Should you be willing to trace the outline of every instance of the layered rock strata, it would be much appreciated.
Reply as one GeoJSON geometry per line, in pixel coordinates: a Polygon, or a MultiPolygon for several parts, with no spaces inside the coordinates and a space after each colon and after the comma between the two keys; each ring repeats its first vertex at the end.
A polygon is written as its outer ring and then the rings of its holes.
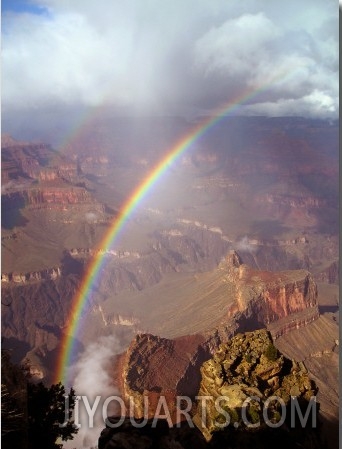
{"type": "MultiPolygon", "coordinates": [[[[309,377],[304,364],[288,360],[274,347],[269,333],[264,329],[255,332],[240,334],[218,348],[213,357],[200,367],[201,381],[196,401],[187,401],[186,409],[183,402],[174,400],[173,392],[157,390],[143,393],[152,406],[144,416],[143,410],[129,409],[129,416],[112,416],[108,418],[106,427],[101,433],[99,440],[99,449],[120,448],[148,448],[155,447],[167,449],[176,448],[182,449],[191,448],[253,447],[257,449],[274,448],[274,444],[280,444],[280,447],[298,447],[317,449],[321,447],[322,441],[312,422],[317,419],[318,406],[313,406],[317,389],[314,383],[309,377]],[[288,406],[292,396],[305,412],[310,403],[310,408],[307,420],[300,429],[290,427],[291,417],[285,414],[292,411],[288,406]],[[262,413],[267,406],[267,417],[262,413]],[[274,396],[280,399],[274,401],[274,396]],[[178,416],[178,422],[173,421],[178,416]]],[[[154,353],[156,343],[168,348],[170,354],[174,348],[171,343],[150,335],[138,337],[138,345],[150,343],[150,355],[154,353]]]]}
{"type": "Polygon", "coordinates": [[[171,340],[147,334],[138,334],[133,341],[121,361],[122,373],[121,389],[126,402],[133,401],[134,407],[134,415],[138,417],[144,416],[144,396],[149,402],[148,414],[153,414],[155,405],[161,395],[165,396],[170,410],[174,409],[177,394],[193,396],[197,393],[199,381],[199,369],[204,359],[209,358],[203,347],[204,340],[203,336],[186,336],[171,340]]]}
{"type": "Polygon", "coordinates": [[[37,188],[32,188],[9,193],[2,195],[2,206],[4,211],[25,207],[29,207],[32,209],[40,209],[44,208],[59,209],[63,210],[68,207],[76,210],[85,206],[91,204],[91,209],[100,212],[104,212],[104,205],[95,201],[91,194],[85,189],[81,187],[53,187],[44,186],[37,188]]]}
{"type": "Polygon", "coordinates": [[[15,283],[22,283],[35,282],[43,280],[48,280],[46,279],[54,280],[61,276],[61,267],[57,266],[52,268],[24,273],[13,272],[9,273],[1,273],[1,282],[4,283],[14,282],[15,283]]]}
{"type": "Polygon", "coordinates": [[[202,335],[192,335],[171,340],[147,334],[140,334],[133,341],[126,353],[121,359],[121,372],[123,380],[121,387],[123,395],[126,399],[133,398],[138,417],[142,415],[144,396],[157,395],[168,392],[170,403],[174,404],[174,396],[178,394],[194,396],[199,387],[199,368],[217,349],[220,345],[230,340],[236,333],[268,327],[274,339],[318,319],[317,288],[310,274],[304,270],[290,271],[274,273],[252,270],[243,263],[236,251],[231,251],[219,267],[227,283],[234,286],[235,301],[214,329],[203,330],[202,335]]]}
{"type": "Polygon", "coordinates": [[[28,143],[16,141],[8,136],[6,137],[2,136],[2,165],[1,169],[2,177],[2,184],[6,184],[14,180],[29,178],[34,180],[43,181],[53,181],[57,179],[62,179],[68,181],[75,179],[77,175],[77,167],[75,163],[68,158],[52,150],[50,146],[43,143],[28,143]]]}
{"type": "Polygon", "coordinates": [[[242,327],[268,326],[274,338],[291,330],[307,324],[318,318],[317,287],[310,273],[305,270],[296,270],[277,272],[254,270],[242,263],[241,259],[235,251],[231,251],[225,261],[221,264],[222,268],[227,270],[227,280],[233,283],[235,287],[235,303],[228,309],[228,318],[233,318],[241,323],[242,327]]]}

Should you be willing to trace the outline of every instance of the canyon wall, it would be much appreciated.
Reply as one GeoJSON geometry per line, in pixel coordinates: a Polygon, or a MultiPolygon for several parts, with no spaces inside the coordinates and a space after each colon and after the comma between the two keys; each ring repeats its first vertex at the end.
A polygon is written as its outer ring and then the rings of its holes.
{"type": "Polygon", "coordinates": [[[104,205],[94,200],[91,194],[86,189],[79,187],[73,187],[63,188],[43,186],[41,187],[33,188],[2,194],[2,206],[4,211],[8,211],[12,209],[18,209],[26,207],[33,209],[59,209],[64,210],[71,207],[74,210],[82,209],[87,206],[91,205],[91,209],[100,212],[104,212],[104,205]]]}
{"type": "Polygon", "coordinates": [[[330,284],[339,284],[339,260],[336,261],[331,263],[328,267],[316,274],[315,273],[315,278],[317,282],[324,282],[330,284]]]}
{"type": "Polygon", "coordinates": [[[62,179],[68,181],[75,179],[77,175],[77,166],[72,160],[63,155],[53,150],[49,145],[42,143],[29,143],[16,141],[9,136],[2,136],[2,164],[1,168],[2,178],[2,184],[5,185],[14,180],[21,180],[29,178],[40,181],[52,181],[58,179],[62,179]]]}
{"type": "Polygon", "coordinates": [[[192,335],[171,340],[147,334],[141,334],[137,336],[121,359],[121,372],[123,381],[121,387],[123,395],[126,400],[131,396],[138,412],[138,416],[142,416],[145,395],[159,395],[166,391],[170,394],[170,407],[176,394],[194,396],[198,390],[200,379],[198,375],[200,367],[220,345],[227,342],[237,333],[267,327],[274,339],[315,320],[319,317],[317,302],[317,288],[310,274],[304,270],[299,270],[274,273],[254,270],[243,264],[240,257],[235,251],[231,251],[219,267],[226,280],[235,286],[235,302],[222,317],[222,321],[215,328],[205,331],[200,335],[192,335]]]}
{"type": "MultiPolygon", "coordinates": [[[[126,401],[133,400],[135,411],[135,416],[140,417],[144,416],[144,395],[152,405],[160,395],[165,395],[168,403],[172,409],[176,395],[187,395],[193,397],[197,392],[200,379],[199,374],[199,369],[204,360],[208,358],[210,354],[203,348],[204,337],[199,335],[182,337],[172,340],[155,336],[150,334],[138,334],[133,341],[120,362],[122,369],[120,377],[122,381],[120,387],[126,401]]],[[[152,414],[152,408],[148,411],[152,414]]]]}
{"type": "Polygon", "coordinates": [[[318,317],[317,287],[311,274],[305,270],[297,270],[277,272],[269,272],[252,269],[243,263],[235,251],[231,251],[222,265],[227,271],[227,278],[235,285],[235,303],[228,309],[228,318],[234,318],[245,326],[263,325],[267,326],[277,321],[279,325],[271,328],[276,330],[273,336],[281,335],[285,332],[310,322],[318,317]],[[282,323],[284,328],[279,328],[282,323]]]}
{"type": "Polygon", "coordinates": [[[1,273],[1,282],[5,284],[10,282],[17,283],[22,283],[35,282],[43,280],[48,280],[46,279],[54,280],[61,276],[61,267],[57,266],[52,268],[24,273],[19,273],[15,272],[9,273],[1,273]]]}

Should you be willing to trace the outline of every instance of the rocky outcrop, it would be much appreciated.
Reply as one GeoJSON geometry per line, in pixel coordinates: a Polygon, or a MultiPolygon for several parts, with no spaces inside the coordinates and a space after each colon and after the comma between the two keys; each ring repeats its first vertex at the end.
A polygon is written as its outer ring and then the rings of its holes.
{"type": "Polygon", "coordinates": [[[274,339],[309,323],[318,318],[317,295],[317,288],[310,274],[304,270],[289,271],[273,273],[254,270],[243,264],[239,254],[232,250],[218,268],[227,284],[234,287],[235,301],[214,329],[209,329],[201,335],[194,335],[171,340],[147,334],[138,335],[131,345],[124,357],[124,362],[121,367],[123,382],[121,386],[125,398],[133,397],[140,417],[145,395],[160,393],[165,391],[181,394],[194,395],[199,385],[198,368],[222,343],[226,343],[238,332],[268,327],[274,339]]]}
{"type": "MultiPolygon", "coordinates": [[[[320,437],[310,419],[317,419],[318,407],[312,405],[317,390],[314,383],[309,377],[304,364],[289,360],[276,350],[267,331],[263,330],[251,333],[239,334],[216,351],[212,359],[207,361],[200,367],[201,377],[200,387],[196,398],[185,397],[180,390],[171,391],[158,389],[143,391],[149,408],[135,408],[140,393],[136,390],[130,392],[132,401],[128,407],[121,408],[121,415],[109,417],[99,439],[99,449],[122,448],[132,449],[157,447],[161,449],[219,448],[228,447],[234,449],[243,447],[266,448],[273,449],[276,443],[281,447],[299,447],[317,449],[321,447],[320,437]],[[312,411],[310,417],[300,429],[290,427],[291,417],[285,415],[292,410],[288,406],[292,397],[306,411],[309,403],[312,411]],[[263,412],[267,408],[266,419],[263,412]],[[272,401],[275,395],[278,400],[272,401]]],[[[143,344],[147,352],[147,340],[151,343],[149,354],[153,354],[152,348],[157,343],[166,347],[168,352],[172,353],[173,346],[169,342],[144,334],[136,344],[143,344]]]]}
{"type": "Polygon", "coordinates": [[[9,136],[2,136],[2,164],[1,168],[2,176],[2,184],[6,184],[12,180],[24,179],[30,178],[34,180],[45,181],[52,181],[57,179],[61,179],[69,181],[73,180],[77,175],[77,168],[75,163],[68,158],[54,151],[50,146],[43,143],[29,143],[16,141],[9,136]]]}
{"type": "Polygon", "coordinates": [[[30,188],[30,189],[13,192],[2,195],[2,206],[4,210],[8,210],[26,207],[37,209],[45,208],[48,209],[58,209],[65,210],[67,207],[76,210],[78,206],[82,207],[91,205],[91,208],[100,212],[104,212],[104,206],[100,203],[96,202],[90,193],[86,189],[79,187],[70,187],[66,188],[50,187],[44,187],[38,188],[30,188]]]}
{"type": "Polygon", "coordinates": [[[106,255],[111,256],[117,258],[139,258],[143,255],[141,253],[134,251],[120,250],[104,249],[82,248],[73,248],[69,250],[69,254],[73,257],[77,257],[82,258],[90,257],[96,255],[106,255]]]}
{"type": "Polygon", "coordinates": [[[191,220],[183,218],[180,218],[176,221],[182,224],[193,226],[197,227],[198,228],[211,231],[222,235],[223,233],[222,229],[219,227],[208,226],[208,225],[199,221],[195,220],[191,220]]]}
{"type": "Polygon", "coordinates": [[[167,258],[155,251],[137,256],[138,253],[126,251],[116,251],[117,255],[113,254],[107,254],[107,265],[108,269],[104,272],[100,282],[97,287],[102,294],[117,294],[125,290],[132,291],[139,291],[156,284],[160,282],[165,274],[176,271],[174,265],[167,258]]]}
{"type": "Polygon", "coordinates": [[[233,283],[235,287],[235,303],[228,309],[228,318],[234,317],[237,321],[246,326],[250,323],[251,327],[258,325],[266,325],[282,320],[283,329],[278,325],[276,334],[281,334],[291,329],[307,323],[318,318],[317,287],[310,273],[305,270],[285,271],[276,273],[254,270],[243,263],[235,251],[231,251],[225,261],[221,263],[221,269],[227,270],[227,280],[233,283]]]}
{"type": "Polygon", "coordinates": [[[298,237],[290,239],[270,239],[250,238],[246,237],[245,241],[244,241],[246,245],[259,246],[267,246],[271,247],[278,246],[290,246],[304,244],[308,244],[309,242],[306,236],[298,236],[298,237]]]}
{"type": "Polygon", "coordinates": [[[115,325],[134,327],[139,323],[139,320],[137,319],[133,316],[128,316],[120,314],[115,313],[111,314],[105,314],[101,305],[96,305],[93,309],[93,310],[96,314],[97,311],[100,315],[102,319],[104,326],[108,326],[112,324],[115,325]]]}
{"type": "Polygon", "coordinates": [[[74,274],[62,275],[54,279],[46,279],[38,282],[2,283],[2,329],[3,347],[11,349],[15,348],[14,354],[16,363],[21,363],[26,356],[32,361],[34,355],[38,357],[34,363],[37,369],[45,374],[47,381],[51,379],[49,371],[50,366],[49,362],[52,351],[56,349],[61,338],[61,331],[67,322],[70,312],[70,307],[72,299],[78,286],[78,279],[74,274]]]}
{"type": "Polygon", "coordinates": [[[61,267],[57,266],[52,268],[38,271],[34,271],[25,273],[19,273],[15,272],[9,273],[1,273],[1,283],[9,283],[11,282],[16,283],[24,283],[35,282],[43,280],[48,280],[46,279],[54,280],[61,276],[61,267]]]}
{"type": "Polygon", "coordinates": [[[121,361],[122,369],[122,380],[121,389],[125,400],[129,403],[130,397],[134,404],[135,416],[142,417],[144,412],[144,399],[146,395],[152,405],[160,395],[167,394],[167,403],[173,408],[176,395],[184,395],[193,396],[198,392],[199,376],[199,369],[204,360],[209,356],[203,348],[204,337],[200,336],[186,336],[171,340],[147,334],[138,334],[131,344],[121,361]]]}
{"type": "Polygon", "coordinates": [[[229,250],[231,241],[227,237],[222,234],[222,230],[218,227],[210,227],[203,223],[199,222],[182,219],[184,221],[178,221],[179,225],[173,228],[163,230],[160,232],[155,232],[154,236],[156,240],[152,248],[164,255],[176,266],[177,271],[182,271],[182,264],[187,272],[186,266],[196,267],[201,270],[208,270],[213,269],[227,252],[229,250]]]}
{"type": "Polygon", "coordinates": [[[221,345],[212,358],[204,363],[201,369],[202,378],[198,395],[207,398],[205,404],[200,403],[194,419],[195,424],[201,429],[207,440],[211,439],[214,432],[220,430],[223,423],[236,428],[244,425],[248,427],[251,424],[261,423],[264,418],[262,411],[268,398],[277,396],[277,404],[268,410],[268,419],[273,423],[280,422],[280,400],[287,406],[292,397],[309,402],[311,398],[315,399],[316,389],[315,384],[311,381],[304,365],[287,359],[279,353],[273,344],[270,334],[265,330],[259,330],[254,332],[237,335],[225,344],[221,345]],[[242,414],[244,406],[247,411],[245,419],[242,414]],[[216,402],[221,397],[219,410],[216,402]]]}
{"type": "Polygon", "coordinates": [[[266,203],[274,204],[278,206],[288,206],[294,208],[314,208],[321,207],[327,204],[327,202],[325,199],[321,199],[313,196],[304,196],[300,197],[298,196],[284,195],[266,194],[257,196],[256,201],[261,204],[266,203]]]}

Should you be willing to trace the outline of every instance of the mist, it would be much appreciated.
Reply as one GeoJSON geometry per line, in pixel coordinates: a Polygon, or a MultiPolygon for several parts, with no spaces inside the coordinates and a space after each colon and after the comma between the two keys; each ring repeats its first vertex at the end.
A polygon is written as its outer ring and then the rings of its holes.
{"type": "MultiPolygon", "coordinates": [[[[79,448],[89,449],[97,446],[97,442],[100,435],[101,431],[105,426],[102,411],[105,400],[111,396],[120,396],[113,373],[114,357],[125,349],[122,345],[118,337],[111,335],[112,336],[101,337],[95,342],[90,344],[80,356],[76,363],[70,367],[68,371],[76,392],[76,396],[86,396],[90,409],[94,405],[97,395],[101,397],[94,416],[94,424],[91,429],[89,426],[89,416],[86,410],[84,399],[78,401],[79,419],[80,428],[74,439],[62,444],[66,449],[79,448]]],[[[118,403],[112,400],[108,406],[108,415],[117,412],[118,403]]]]}

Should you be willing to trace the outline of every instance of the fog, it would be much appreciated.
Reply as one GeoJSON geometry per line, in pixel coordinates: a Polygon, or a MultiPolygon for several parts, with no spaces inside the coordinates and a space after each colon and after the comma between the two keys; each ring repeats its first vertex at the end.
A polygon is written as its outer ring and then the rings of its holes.
{"type": "Polygon", "coordinates": [[[116,386],[116,379],[114,379],[113,366],[114,357],[125,349],[121,344],[119,338],[112,334],[111,336],[101,337],[96,341],[88,346],[76,362],[68,371],[68,377],[73,380],[77,396],[87,397],[79,400],[77,406],[79,414],[78,424],[81,426],[76,436],[69,442],[63,443],[65,448],[69,448],[80,447],[89,449],[96,446],[101,431],[105,426],[103,414],[103,408],[109,414],[117,412],[118,402],[111,400],[107,407],[105,403],[106,399],[112,396],[119,396],[119,392],[116,386]],[[92,414],[87,412],[87,406],[95,411],[93,425],[90,419],[92,414]],[[100,398],[97,407],[94,404],[98,395],[100,398]]]}

